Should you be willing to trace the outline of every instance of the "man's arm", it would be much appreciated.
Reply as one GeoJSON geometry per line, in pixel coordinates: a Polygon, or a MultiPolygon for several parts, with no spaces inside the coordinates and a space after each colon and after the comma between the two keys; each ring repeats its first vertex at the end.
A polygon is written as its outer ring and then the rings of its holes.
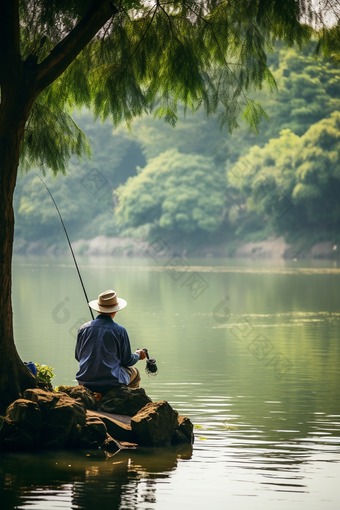
{"type": "Polygon", "coordinates": [[[76,343],[75,348],[75,357],[76,361],[80,362],[79,361],[79,356],[80,358],[79,353],[80,355],[79,351],[80,337],[79,339],[80,335],[80,330],[78,330],[76,343]]]}
{"type": "Polygon", "coordinates": [[[81,349],[84,339],[83,337],[84,333],[84,328],[89,325],[90,325],[90,322],[86,322],[88,323],[84,323],[79,329],[77,335],[76,343],[75,348],[75,359],[79,362],[81,356],[80,351],[81,353],[81,349]]]}
{"type": "Polygon", "coordinates": [[[140,359],[144,359],[146,356],[143,350],[138,350],[134,353],[131,352],[131,347],[129,338],[127,333],[125,329],[124,331],[124,337],[122,347],[122,365],[123,367],[127,367],[135,365],[139,360],[140,359]]]}

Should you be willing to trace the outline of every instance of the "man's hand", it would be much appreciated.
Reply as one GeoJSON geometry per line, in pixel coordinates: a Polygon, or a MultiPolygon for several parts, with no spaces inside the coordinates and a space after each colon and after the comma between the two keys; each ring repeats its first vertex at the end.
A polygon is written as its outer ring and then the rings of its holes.
{"type": "Polygon", "coordinates": [[[144,350],[138,349],[137,348],[136,353],[139,354],[140,360],[142,360],[146,358],[146,354],[145,354],[144,350]]]}

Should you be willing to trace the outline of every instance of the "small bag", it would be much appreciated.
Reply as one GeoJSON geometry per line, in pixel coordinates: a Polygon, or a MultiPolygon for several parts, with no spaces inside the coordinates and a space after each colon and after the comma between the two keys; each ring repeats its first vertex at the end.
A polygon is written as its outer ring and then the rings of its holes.
{"type": "Polygon", "coordinates": [[[31,361],[29,362],[24,362],[24,363],[27,367],[32,373],[36,378],[37,376],[37,368],[33,361],[32,363],[31,361]]]}

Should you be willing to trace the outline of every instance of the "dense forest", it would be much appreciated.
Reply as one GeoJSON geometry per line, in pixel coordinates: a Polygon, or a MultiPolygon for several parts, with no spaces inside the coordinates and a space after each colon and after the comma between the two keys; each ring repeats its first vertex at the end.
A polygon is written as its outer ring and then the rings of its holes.
{"type": "MultiPolygon", "coordinates": [[[[135,224],[145,224],[150,240],[156,235],[189,249],[211,244],[229,243],[229,255],[240,241],[260,241],[272,236],[284,236],[287,241],[298,244],[302,249],[322,240],[340,243],[340,70],[330,62],[315,56],[315,45],[311,44],[302,53],[279,44],[269,60],[277,85],[277,91],[262,90],[254,96],[263,106],[270,120],[261,122],[257,135],[251,132],[243,120],[232,134],[220,130],[217,116],[207,119],[200,110],[193,115],[181,111],[176,128],[151,117],[138,118],[132,124],[132,133],[122,126],[113,131],[109,122],[101,124],[87,111],[74,113],[75,120],[91,141],[93,156],[91,162],[72,160],[66,176],[53,177],[47,174],[45,179],[59,207],[72,240],[92,238],[99,235],[114,236],[127,236],[135,224]]],[[[54,244],[65,246],[56,212],[43,186],[33,172],[26,174],[24,165],[15,191],[16,251],[25,251],[29,243],[36,243],[38,252],[54,244]]]]}

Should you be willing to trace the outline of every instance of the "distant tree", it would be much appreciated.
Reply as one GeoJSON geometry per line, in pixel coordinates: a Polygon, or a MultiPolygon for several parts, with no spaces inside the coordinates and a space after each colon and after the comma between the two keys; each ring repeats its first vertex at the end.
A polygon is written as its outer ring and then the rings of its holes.
{"type": "Polygon", "coordinates": [[[244,222],[247,216],[256,214],[262,221],[257,223],[258,227],[277,234],[300,232],[307,229],[309,233],[322,234],[330,238],[338,236],[338,228],[340,221],[340,112],[333,112],[330,117],[315,123],[301,138],[287,129],[282,131],[279,138],[272,139],[262,148],[255,146],[228,171],[229,187],[239,189],[244,196],[246,211],[240,209],[239,214],[244,222]],[[286,214],[284,204],[280,204],[280,200],[288,200],[286,214]]]}
{"type": "MultiPolygon", "coordinates": [[[[92,189],[86,186],[86,178],[98,170],[90,166],[81,172],[74,170],[70,164],[67,179],[62,176],[56,183],[52,175],[48,175],[43,179],[51,190],[53,186],[53,194],[66,225],[71,241],[81,238],[89,238],[101,235],[117,235],[112,192],[112,187],[106,177],[109,172],[101,169],[99,176],[103,179],[101,188],[98,194],[93,195],[92,189]],[[88,206],[91,201],[91,208],[88,206]]],[[[60,228],[60,222],[56,220],[56,212],[49,196],[38,178],[33,173],[25,177],[25,187],[20,179],[17,186],[20,195],[16,194],[14,202],[16,218],[15,239],[19,238],[16,244],[17,250],[25,251],[26,242],[35,242],[39,251],[49,248],[68,249],[65,236],[60,228]]]]}
{"type": "Polygon", "coordinates": [[[340,112],[332,112],[331,118],[322,120],[311,127],[301,139],[301,148],[297,155],[295,184],[292,193],[292,201],[304,207],[306,224],[314,228],[339,236],[340,212],[340,112]]]}
{"type": "MultiPolygon", "coordinates": [[[[74,169],[76,162],[68,163],[67,181],[61,176],[56,183],[51,174],[46,176],[48,185],[52,185],[72,239],[93,237],[100,234],[118,235],[115,215],[104,215],[108,201],[101,201],[100,197],[110,189],[109,182],[114,186],[124,183],[130,175],[136,175],[136,165],[144,167],[146,163],[144,156],[149,160],[174,147],[182,154],[197,154],[212,158],[215,164],[224,164],[227,159],[232,163],[248,152],[252,145],[264,146],[270,139],[279,137],[282,130],[288,128],[297,135],[303,135],[312,125],[336,110],[340,110],[339,84],[340,80],[339,68],[323,58],[315,59],[316,42],[314,40],[300,52],[295,48],[288,48],[279,43],[267,61],[278,85],[278,91],[274,93],[262,90],[253,95],[264,105],[271,122],[260,122],[258,136],[253,135],[244,121],[240,121],[240,128],[229,137],[227,133],[220,131],[216,117],[208,118],[202,110],[191,115],[183,116],[183,106],[178,107],[179,120],[175,129],[167,123],[154,120],[151,113],[133,121],[132,138],[123,124],[112,133],[112,123],[108,120],[102,125],[93,122],[93,114],[88,110],[83,110],[80,117],[75,117],[92,143],[94,158],[91,164],[80,164],[74,169]],[[87,200],[92,197],[82,180],[91,168],[97,168],[107,181],[102,190],[97,193],[90,212],[87,200]]],[[[36,184],[34,175],[30,175],[18,180],[14,197],[14,207],[16,222],[15,238],[21,241],[17,248],[25,249],[25,241],[39,241],[39,247],[57,245],[67,248],[60,234],[59,226],[44,187],[36,184]]],[[[233,207],[231,213],[236,229],[240,213],[244,212],[233,207]]],[[[255,230],[263,227],[256,218],[257,224],[248,225],[255,230]]],[[[35,131],[35,143],[43,143],[35,131]]],[[[243,204],[240,196],[238,204],[243,204]]],[[[210,188],[205,191],[210,195],[210,188]]],[[[22,170],[25,159],[21,163],[22,170]]]]}
{"type": "MultiPolygon", "coordinates": [[[[313,1],[240,0],[228,2],[209,0],[197,3],[191,0],[176,0],[172,2],[144,2],[140,0],[121,0],[116,3],[106,0],[3,0],[1,4],[0,29],[0,85],[1,91],[0,120],[0,236],[2,240],[0,254],[0,355],[2,362],[0,378],[0,407],[20,395],[23,389],[34,384],[34,380],[21,361],[14,346],[11,298],[11,262],[14,226],[14,219],[12,203],[20,154],[31,164],[37,164],[54,172],[65,171],[65,164],[72,153],[82,156],[87,149],[84,139],[67,115],[68,111],[75,106],[90,106],[96,115],[104,119],[110,116],[116,126],[122,120],[129,123],[135,116],[152,111],[175,125],[178,100],[193,110],[202,105],[207,114],[212,114],[222,105],[221,122],[231,130],[237,126],[237,118],[242,113],[254,129],[264,113],[260,105],[249,98],[248,93],[252,86],[259,87],[266,81],[273,87],[274,83],[266,61],[266,55],[275,39],[279,38],[290,44],[300,44],[311,36],[311,27],[300,22],[313,18],[313,1]]],[[[327,1],[327,9],[334,3],[327,1]]]]}
{"type": "Polygon", "coordinates": [[[223,219],[224,201],[226,183],[224,169],[215,165],[213,159],[197,155],[179,153],[176,149],[165,152],[150,160],[144,169],[140,169],[138,176],[129,178],[125,185],[119,188],[123,201],[117,213],[118,218],[127,225],[142,224],[149,224],[149,226],[165,232],[184,236],[189,233],[206,232],[214,232],[220,227],[223,219]]]}

